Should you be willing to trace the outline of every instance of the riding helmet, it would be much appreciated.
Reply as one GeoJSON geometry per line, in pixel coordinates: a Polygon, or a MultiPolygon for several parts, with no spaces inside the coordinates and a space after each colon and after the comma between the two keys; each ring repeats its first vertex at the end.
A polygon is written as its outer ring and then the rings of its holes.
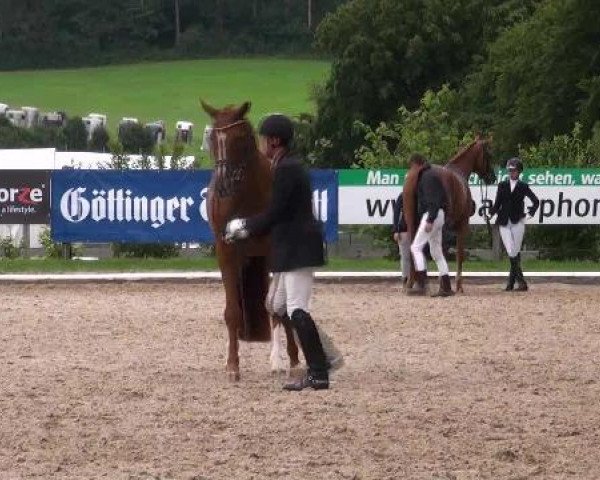
{"type": "Polygon", "coordinates": [[[290,118],[282,114],[273,114],[266,117],[262,122],[259,129],[259,135],[267,137],[276,137],[282,140],[283,143],[288,144],[292,141],[294,134],[294,125],[290,118]]]}
{"type": "Polygon", "coordinates": [[[506,168],[507,170],[511,170],[516,169],[519,173],[523,171],[523,164],[519,157],[515,157],[513,158],[512,158],[507,161],[506,168]]]}

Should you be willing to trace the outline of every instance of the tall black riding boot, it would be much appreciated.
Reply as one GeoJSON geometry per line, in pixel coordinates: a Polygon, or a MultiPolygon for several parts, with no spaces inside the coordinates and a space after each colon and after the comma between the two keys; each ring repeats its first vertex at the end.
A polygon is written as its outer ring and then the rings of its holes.
{"type": "Polygon", "coordinates": [[[510,271],[507,284],[505,288],[505,291],[511,291],[514,289],[514,285],[516,280],[516,257],[509,257],[510,263],[510,271]]]}
{"type": "Polygon", "coordinates": [[[415,284],[412,289],[406,291],[407,295],[424,296],[427,294],[427,271],[416,271],[415,274],[416,280],[415,284]]]}
{"type": "Polygon", "coordinates": [[[521,266],[521,257],[520,252],[516,258],[516,280],[517,284],[516,291],[528,291],[528,286],[523,273],[521,266]]]}
{"type": "Polygon", "coordinates": [[[283,388],[287,390],[301,390],[308,387],[312,388],[316,390],[329,388],[329,377],[328,373],[329,367],[323,347],[315,324],[309,313],[301,309],[295,309],[291,317],[291,322],[298,336],[299,343],[305,357],[308,367],[306,376],[297,381],[285,384],[283,388]]]}
{"type": "Polygon", "coordinates": [[[439,291],[432,294],[431,297],[448,297],[454,295],[454,292],[451,287],[451,283],[449,275],[446,274],[440,277],[440,282],[439,291]]]}

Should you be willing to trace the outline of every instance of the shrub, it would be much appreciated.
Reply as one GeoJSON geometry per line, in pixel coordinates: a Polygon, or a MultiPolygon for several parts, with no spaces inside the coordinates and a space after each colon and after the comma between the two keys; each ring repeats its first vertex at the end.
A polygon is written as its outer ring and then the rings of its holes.
{"type": "Polygon", "coordinates": [[[0,251],[3,257],[7,259],[14,259],[19,257],[21,253],[21,248],[15,245],[14,240],[12,236],[0,237],[0,251]]]}

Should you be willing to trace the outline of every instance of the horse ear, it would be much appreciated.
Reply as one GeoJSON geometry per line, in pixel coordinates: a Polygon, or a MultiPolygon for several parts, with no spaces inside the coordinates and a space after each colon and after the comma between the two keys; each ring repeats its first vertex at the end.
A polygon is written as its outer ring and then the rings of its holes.
{"type": "Polygon", "coordinates": [[[218,112],[218,110],[204,102],[201,98],[200,101],[201,106],[206,113],[212,118],[214,118],[218,112]]]}
{"type": "Polygon", "coordinates": [[[245,116],[249,111],[251,107],[251,102],[247,101],[238,109],[238,118],[241,119],[245,117],[245,116]]]}

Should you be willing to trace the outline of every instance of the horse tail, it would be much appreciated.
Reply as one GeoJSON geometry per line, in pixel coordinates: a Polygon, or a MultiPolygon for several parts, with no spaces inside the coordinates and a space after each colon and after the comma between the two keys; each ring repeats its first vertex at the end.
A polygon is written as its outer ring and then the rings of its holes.
{"type": "Polygon", "coordinates": [[[238,290],[239,294],[238,299],[242,315],[242,324],[240,328],[238,336],[240,340],[255,342],[266,342],[271,340],[271,332],[270,319],[265,304],[265,300],[268,290],[269,274],[267,263],[267,257],[263,256],[254,256],[245,259],[241,267],[238,282],[238,290]]]}
{"type": "Polygon", "coordinates": [[[417,186],[420,175],[425,166],[423,165],[413,165],[406,175],[403,190],[403,213],[407,227],[407,230],[411,243],[414,238],[418,225],[419,220],[417,214],[417,186]]]}

